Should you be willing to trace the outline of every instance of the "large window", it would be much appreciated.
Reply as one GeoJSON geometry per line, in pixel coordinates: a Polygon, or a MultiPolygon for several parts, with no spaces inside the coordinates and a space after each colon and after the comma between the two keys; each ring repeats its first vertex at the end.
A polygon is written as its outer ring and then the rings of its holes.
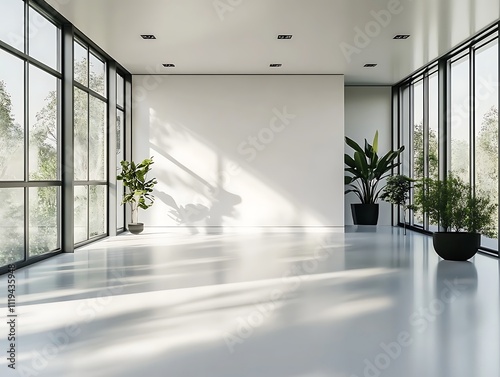
{"type": "Polygon", "coordinates": [[[89,46],[78,40],[74,40],[74,169],[75,173],[74,212],[75,244],[107,234],[107,113],[106,82],[106,63],[89,46]]]}
{"type": "MultiPolygon", "coordinates": [[[[428,136],[426,137],[425,144],[427,147],[427,177],[434,179],[438,179],[439,175],[439,85],[439,76],[438,72],[434,72],[429,76],[428,83],[428,136]]],[[[438,224],[431,222],[429,222],[427,229],[431,231],[438,231],[438,224]]]]}
{"type": "MultiPolygon", "coordinates": [[[[499,78],[498,74],[499,60],[498,37],[473,50],[475,62],[474,71],[474,114],[474,126],[475,152],[474,175],[475,188],[487,194],[493,203],[498,203],[498,183],[499,179],[498,172],[498,126],[499,78]]],[[[496,241],[483,237],[482,244],[493,250],[497,246],[496,241]]],[[[496,224],[498,229],[498,216],[496,216],[496,224]]]]}
{"type": "MultiPolygon", "coordinates": [[[[401,173],[417,180],[425,178],[438,176],[438,104],[438,82],[439,74],[436,66],[432,66],[400,87],[398,92],[399,106],[400,144],[405,146],[402,161],[401,173]]],[[[418,212],[414,212],[408,217],[409,224],[421,229],[429,230],[435,224],[427,224],[425,214],[418,212]]],[[[411,200],[413,200],[414,192],[412,192],[411,200]]]]}
{"type": "MultiPolygon", "coordinates": [[[[424,177],[439,178],[451,173],[470,183],[474,190],[488,195],[493,203],[498,203],[498,191],[499,183],[498,167],[499,161],[498,134],[499,80],[499,45],[498,24],[496,26],[471,40],[458,48],[446,57],[396,86],[399,119],[395,123],[398,128],[400,144],[410,147],[402,159],[402,173],[417,179],[424,177]]],[[[414,213],[408,224],[429,231],[436,231],[439,224],[427,224],[425,214],[414,213]]],[[[498,240],[482,236],[482,248],[498,252],[498,240]]],[[[495,220],[498,229],[498,215],[495,220]]]]}
{"type": "Polygon", "coordinates": [[[0,266],[19,261],[25,262],[36,257],[58,251],[61,247],[60,223],[61,211],[61,171],[60,148],[61,112],[61,53],[60,48],[61,30],[53,21],[48,19],[36,8],[20,0],[13,0],[0,3],[0,41],[4,44],[0,51],[0,137],[0,190],[3,199],[0,211],[3,220],[0,226],[0,266]],[[27,24],[28,38],[24,38],[24,31],[27,24]]]}
{"type": "MultiPolygon", "coordinates": [[[[425,177],[425,167],[426,155],[424,149],[425,142],[424,137],[424,81],[422,79],[413,84],[413,133],[412,138],[413,146],[412,150],[413,154],[413,171],[412,177],[419,180],[425,177]]],[[[413,218],[413,223],[415,226],[422,227],[424,226],[424,214],[415,211],[413,218]]]]}
{"type": "MultiPolygon", "coordinates": [[[[116,171],[117,175],[121,170],[121,166],[120,162],[125,159],[125,84],[125,80],[123,76],[117,73],[117,87],[116,89],[117,93],[116,126],[116,162],[117,160],[116,171]]],[[[117,225],[118,230],[124,229],[125,223],[125,206],[121,205],[124,188],[122,181],[117,181],[117,225]]]]}
{"type": "Polygon", "coordinates": [[[450,78],[451,89],[450,93],[451,103],[451,123],[450,127],[451,147],[451,160],[450,162],[451,172],[468,183],[470,179],[470,104],[471,97],[469,93],[470,89],[469,81],[470,63],[469,55],[466,55],[450,63],[450,78]]]}
{"type": "MultiPolygon", "coordinates": [[[[123,229],[124,217],[123,207],[114,202],[108,207],[108,191],[116,189],[108,183],[108,156],[110,152],[108,145],[108,120],[116,117],[117,159],[124,159],[125,119],[129,118],[125,86],[130,84],[130,75],[96,46],[58,15],[44,9],[44,5],[27,0],[0,1],[0,192],[2,199],[0,233],[0,273],[5,272],[8,264],[26,265],[64,251],[74,251],[74,245],[93,240],[108,234],[108,210],[117,213],[118,227],[123,229]],[[117,90],[109,91],[108,76],[117,76],[117,90]],[[117,107],[108,111],[108,103],[112,98],[117,107]],[[73,55],[73,61],[66,60],[73,55]]],[[[119,187],[117,196],[121,196],[124,187],[119,187]]]]}
{"type": "Polygon", "coordinates": [[[0,181],[24,181],[24,165],[25,161],[24,140],[25,136],[24,107],[25,100],[24,87],[24,61],[0,49],[0,58],[1,66],[7,68],[0,70],[0,146],[0,181]]]}

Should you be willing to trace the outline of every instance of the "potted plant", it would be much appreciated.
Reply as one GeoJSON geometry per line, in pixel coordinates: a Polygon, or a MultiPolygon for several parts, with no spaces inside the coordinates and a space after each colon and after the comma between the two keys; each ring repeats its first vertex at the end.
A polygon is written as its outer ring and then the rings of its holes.
{"type": "Polygon", "coordinates": [[[378,130],[371,145],[365,140],[364,150],[355,141],[347,137],[345,138],[347,145],[353,149],[354,153],[352,157],[345,153],[345,172],[349,174],[345,176],[345,184],[350,188],[345,191],[345,194],[352,192],[357,195],[361,202],[360,204],[351,204],[351,207],[354,224],[359,225],[376,225],[378,220],[378,214],[379,210],[377,202],[380,192],[383,187],[379,187],[380,181],[388,176],[388,173],[400,164],[396,161],[404,149],[404,146],[395,151],[389,151],[383,157],[379,158],[378,153],[378,130]]]}
{"type": "Polygon", "coordinates": [[[496,212],[497,204],[492,204],[489,197],[479,190],[474,191],[470,185],[454,175],[450,174],[445,180],[425,179],[417,185],[415,193],[415,207],[428,215],[429,219],[439,225],[442,231],[433,233],[433,246],[438,255],[444,259],[456,261],[466,261],[475,255],[481,243],[481,234],[492,238],[496,237],[497,232],[494,219],[496,212]]]}
{"type": "Polygon", "coordinates": [[[141,163],[137,164],[132,161],[121,161],[121,165],[122,169],[121,173],[117,176],[117,180],[122,180],[126,191],[123,197],[122,204],[130,203],[131,209],[131,223],[128,224],[129,231],[134,234],[138,234],[142,232],[144,228],[144,224],[138,222],[138,212],[140,207],[145,210],[152,206],[154,202],[154,197],[152,194],[154,185],[158,182],[153,178],[148,180],[146,176],[151,169],[151,165],[153,164],[153,157],[150,158],[143,160],[141,163]]]}
{"type": "Polygon", "coordinates": [[[407,210],[415,209],[414,206],[409,204],[408,202],[410,194],[411,184],[414,180],[404,175],[395,175],[387,178],[387,182],[385,187],[381,195],[380,194],[380,199],[400,207],[403,211],[403,217],[404,235],[406,235],[406,214],[407,210]]]}

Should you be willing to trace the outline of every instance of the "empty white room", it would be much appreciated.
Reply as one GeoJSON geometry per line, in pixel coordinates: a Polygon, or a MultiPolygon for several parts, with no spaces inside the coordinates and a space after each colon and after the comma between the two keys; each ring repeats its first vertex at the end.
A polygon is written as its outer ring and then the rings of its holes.
{"type": "Polygon", "coordinates": [[[0,376],[45,377],[491,377],[500,375],[499,150],[500,2],[491,0],[0,0],[0,350],[0,376]]]}

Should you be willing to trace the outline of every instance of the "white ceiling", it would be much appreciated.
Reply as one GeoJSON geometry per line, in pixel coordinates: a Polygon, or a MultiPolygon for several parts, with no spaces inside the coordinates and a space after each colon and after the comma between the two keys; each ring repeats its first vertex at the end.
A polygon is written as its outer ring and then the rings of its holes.
{"type": "Polygon", "coordinates": [[[45,0],[133,74],[161,73],[170,74],[344,74],[347,84],[393,84],[500,18],[500,0],[91,0],[45,0]],[[366,44],[350,55],[350,62],[340,47],[356,46],[355,41],[358,31],[367,29],[372,35],[366,44]],[[373,12],[381,12],[386,16],[390,13],[391,19],[387,22],[376,21],[373,12]],[[139,34],[154,34],[158,39],[150,41],[141,39],[139,34]],[[395,34],[412,34],[408,40],[393,40],[395,34]],[[277,34],[293,34],[292,40],[277,40],[277,34]],[[270,68],[269,63],[283,63],[282,69],[270,68]],[[162,68],[161,63],[174,63],[176,68],[162,68]],[[376,68],[363,68],[364,63],[378,63],[376,68]]]}

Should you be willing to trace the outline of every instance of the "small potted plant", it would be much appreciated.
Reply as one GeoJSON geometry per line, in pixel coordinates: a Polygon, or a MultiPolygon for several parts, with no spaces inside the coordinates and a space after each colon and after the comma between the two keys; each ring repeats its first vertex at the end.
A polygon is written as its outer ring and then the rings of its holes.
{"type": "Polygon", "coordinates": [[[130,203],[131,209],[131,223],[128,224],[129,231],[134,234],[138,234],[142,232],[144,228],[144,224],[138,222],[138,214],[139,208],[146,210],[154,204],[154,197],[152,194],[154,185],[157,184],[157,180],[154,178],[148,180],[146,176],[151,169],[151,165],[153,164],[153,157],[150,158],[143,160],[141,163],[137,164],[132,161],[121,161],[122,172],[117,176],[117,180],[122,180],[126,191],[123,197],[122,204],[130,203]]]}
{"type": "Polygon", "coordinates": [[[395,175],[388,177],[386,185],[380,197],[380,199],[390,203],[391,204],[401,207],[403,213],[403,217],[404,235],[406,235],[406,211],[416,208],[408,202],[410,194],[411,185],[414,180],[404,175],[395,175]]]}
{"type": "Polygon", "coordinates": [[[395,151],[389,151],[383,157],[379,158],[378,153],[378,130],[371,145],[365,140],[364,150],[355,141],[347,137],[345,138],[347,145],[355,151],[352,157],[345,153],[345,172],[349,174],[345,176],[345,184],[349,187],[344,194],[353,193],[357,195],[361,202],[360,204],[351,204],[351,208],[354,222],[357,225],[376,225],[378,221],[378,216],[379,210],[377,201],[383,187],[379,187],[380,182],[396,167],[401,163],[397,162],[399,155],[404,151],[404,146],[395,151]]]}
{"type": "Polygon", "coordinates": [[[481,234],[492,238],[496,237],[497,232],[494,219],[496,212],[497,205],[492,203],[489,197],[479,190],[473,191],[470,185],[451,173],[445,180],[425,179],[416,186],[415,195],[415,204],[416,208],[427,214],[430,220],[438,224],[443,231],[433,233],[433,246],[438,255],[444,259],[456,261],[466,261],[475,255],[481,243],[481,234]]]}

